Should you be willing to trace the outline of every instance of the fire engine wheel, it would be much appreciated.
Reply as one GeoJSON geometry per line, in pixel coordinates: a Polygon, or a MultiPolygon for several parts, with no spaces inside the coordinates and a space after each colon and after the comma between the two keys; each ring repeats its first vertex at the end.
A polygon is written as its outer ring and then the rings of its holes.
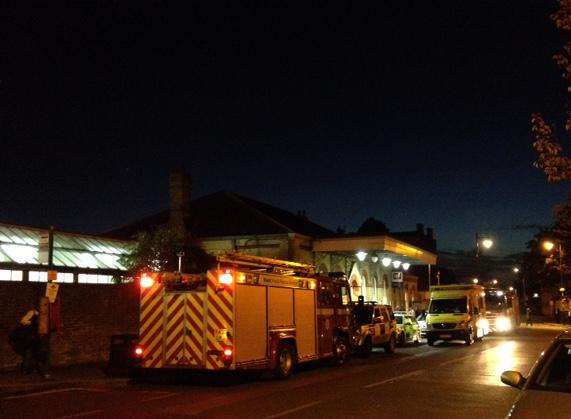
{"type": "Polygon", "coordinates": [[[386,353],[390,353],[391,354],[395,352],[396,342],[396,340],[394,334],[392,334],[388,342],[385,344],[384,348],[386,353]]]}
{"type": "Polygon", "coordinates": [[[288,344],[280,344],[277,354],[277,363],[276,367],[274,371],[274,375],[278,378],[284,379],[289,377],[292,374],[294,366],[294,349],[292,345],[288,344]]]}
{"type": "Polygon", "coordinates": [[[333,347],[334,353],[334,363],[337,365],[342,365],[348,362],[349,358],[349,347],[345,338],[341,336],[336,336],[333,343],[334,349],[333,347]]]}
{"type": "Polygon", "coordinates": [[[404,346],[406,342],[406,333],[404,331],[399,335],[398,340],[398,345],[400,346],[404,346]]]}

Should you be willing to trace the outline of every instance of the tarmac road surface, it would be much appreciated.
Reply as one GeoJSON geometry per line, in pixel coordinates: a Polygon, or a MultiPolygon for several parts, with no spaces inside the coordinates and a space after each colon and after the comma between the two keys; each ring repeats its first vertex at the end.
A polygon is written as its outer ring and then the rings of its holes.
{"type": "Polygon", "coordinates": [[[526,373],[553,336],[558,332],[556,328],[521,328],[517,333],[504,336],[489,336],[471,346],[466,346],[459,342],[438,344],[434,347],[420,345],[397,348],[397,353],[388,355],[378,348],[368,359],[353,358],[348,365],[340,367],[318,364],[300,368],[289,380],[281,381],[267,377],[186,377],[166,382],[135,384],[122,380],[109,380],[102,382],[85,380],[53,388],[0,396],[0,417],[5,418],[148,418],[205,417],[212,418],[247,417],[251,418],[314,417],[467,418],[465,417],[504,418],[518,391],[502,384],[499,377],[502,371],[512,369],[526,373]]]}

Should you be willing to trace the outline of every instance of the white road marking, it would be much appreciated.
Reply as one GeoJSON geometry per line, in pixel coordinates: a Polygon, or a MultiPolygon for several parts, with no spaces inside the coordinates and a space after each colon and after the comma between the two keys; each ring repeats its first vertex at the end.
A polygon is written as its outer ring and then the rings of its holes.
{"type": "Polygon", "coordinates": [[[103,410],[99,409],[98,410],[94,410],[85,412],[81,412],[76,414],[69,415],[58,417],[58,419],[66,419],[71,418],[82,417],[103,413],[103,410]]]}
{"type": "MultiPolygon", "coordinates": [[[[65,419],[72,418],[89,416],[99,414],[105,411],[102,409],[96,409],[98,410],[93,410],[70,415],[62,416],[57,419],[65,419]]],[[[163,395],[141,399],[140,403],[142,403],[162,399],[174,396],[179,393],[167,392],[157,392],[163,395]]]]}
{"type": "Polygon", "coordinates": [[[142,399],[141,402],[145,402],[163,399],[175,396],[179,394],[180,393],[171,393],[173,392],[165,394],[159,396],[142,399]]]}
{"type": "Polygon", "coordinates": [[[313,402],[298,406],[298,407],[286,410],[266,417],[265,419],[272,419],[288,415],[289,414],[314,406],[322,402],[319,400],[314,402],[313,402]]]}
{"type": "Polygon", "coordinates": [[[5,397],[0,400],[10,400],[34,397],[51,394],[66,392],[74,391],[95,392],[106,392],[109,390],[91,388],[93,389],[85,388],[66,388],[64,389],[58,389],[48,390],[40,392],[29,393],[25,394],[5,397]]]}
{"type": "Polygon", "coordinates": [[[387,383],[392,382],[398,381],[403,379],[419,375],[425,371],[424,369],[420,369],[422,370],[417,370],[395,377],[394,377],[377,382],[373,383],[367,385],[362,387],[366,389],[371,388],[382,385],[387,383]]]}

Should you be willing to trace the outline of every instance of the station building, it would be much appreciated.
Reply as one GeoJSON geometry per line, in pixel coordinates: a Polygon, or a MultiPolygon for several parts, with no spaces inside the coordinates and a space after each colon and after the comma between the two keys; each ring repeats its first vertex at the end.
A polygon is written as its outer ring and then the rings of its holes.
{"type": "Polygon", "coordinates": [[[297,214],[232,192],[222,191],[190,201],[189,180],[180,174],[171,175],[170,190],[171,201],[169,209],[107,232],[106,235],[123,240],[133,239],[138,233],[169,224],[181,227],[191,242],[213,255],[229,252],[239,252],[253,255],[314,264],[322,274],[342,273],[349,278],[353,300],[362,295],[366,301],[375,301],[405,310],[421,306],[418,290],[418,279],[412,272],[415,266],[430,266],[436,264],[436,244],[431,230],[424,231],[424,227],[418,226],[416,232],[411,232],[371,235],[339,234],[313,222],[303,213],[297,214]]]}

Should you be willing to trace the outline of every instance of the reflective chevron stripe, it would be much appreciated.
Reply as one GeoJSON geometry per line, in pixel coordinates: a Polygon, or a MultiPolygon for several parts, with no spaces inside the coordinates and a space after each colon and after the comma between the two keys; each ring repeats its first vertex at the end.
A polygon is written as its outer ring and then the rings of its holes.
{"type": "Polygon", "coordinates": [[[204,326],[204,293],[191,293],[186,295],[186,308],[185,323],[186,333],[184,338],[185,340],[185,352],[188,356],[190,365],[202,365],[203,361],[203,356],[204,350],[203,346],[204,326]]]}
{"type": "Polygon", "coordinates": [[[162,342],[163,334],[163,313],[164,307],[163,300],[164,288],[157,280],[151,288],[141,288],[140,332],[139,335],[139,341],[143,349],[143,366],[149,368],[162,366],[163,350],[162,342]]]}
{"type": "Polygon", "coordinates": [[[233,304],[233,291],[231,287],[225,287],[217,291],[217,280],[210,270],[207,274],[207,305],[208,309],[207,313],[206,330],[207,352],[206,369],[219,369],[225,367],[220,357],[215,354],[207,353],[210,351],[222,352],[225,346],[229,346],[233,347],[233,340],[234,332],[233,327],[234,323],[233,304]],[[222,330],[227,332],[221,335],[222,330]]]}
{"type": "Polygon", "coordinates": [[[184,358],[185,310],[185,296],[182,294],[167,294],[165,299],[166,309],[165,342],[164,356],[166,365],[177,364],[184,358]]]}

